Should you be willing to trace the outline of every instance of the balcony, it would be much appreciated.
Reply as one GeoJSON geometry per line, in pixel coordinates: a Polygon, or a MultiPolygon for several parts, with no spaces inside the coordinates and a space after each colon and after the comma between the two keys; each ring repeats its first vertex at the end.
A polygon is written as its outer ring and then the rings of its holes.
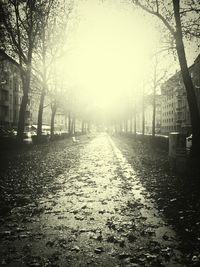
{"type": "Polygon", "coordinates": [[[6,79],[2,79],[0,82],[1,87],[2,86],[7,84],[7,80],[6,79]]]}

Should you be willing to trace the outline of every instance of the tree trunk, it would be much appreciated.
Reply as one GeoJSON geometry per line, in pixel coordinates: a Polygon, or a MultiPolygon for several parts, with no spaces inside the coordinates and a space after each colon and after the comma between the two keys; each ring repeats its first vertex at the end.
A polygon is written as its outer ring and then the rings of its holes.
{"type": "Polygon", "coordinates": [[[51,137],[55,136],[54,135],[54,122],[57,109],[57,107],[55,106],[52,107],[51,122],[51,137]]]}
{"type": "Polygon", "coordinates": [[[154,85],[153,92],[153,109],[152,124],[152,136],[155,137],[155,131],[156,117],[156,89],[154,85]]]}
{"type": "Polygon", "coordinates": [[[73,134],[77,133],[76,132],[76,117],[74,115],[73,120],[73,134]]]}
{"type": "Polygon", "coordinates": [[[71,130],[70,128],[71,132],[70,132],[72,136],[74,133],[74,121],[72,117],[71,124],[71,130]]]}
{"type": "Polygon", "coordinates": [[[25,126],[26,114],[26,109],[28,102],[28,95],[27,93],[22,96],[22,101],[20,107],[19,116],[18,127],[17,136],[19,141],[22,142],[23,140],[25,126]]]}
{"type": "Polygon", "coordinates": [[[145,114],[143,110],[142,115],[142,135],[145,135],[145,114]]]}
{"type": "Polygon", "coordinates": [[[132,122],[133,118],[132,117],[132,112],[130,115],[130,133],[132,133],[132,122]]]}
{"type": "Polygon", "coordinates": [[[134,133],[136,136],[137,130],[137,115],[135,111],[134,116],[134,133]]]}
{"type": "Polygon", "coordinates": [[[39,138],[42,134],[42,124],[43,112],[44,102],[45,96],[45,92],[43,88],[40,98],[40,103],[38,113],[38,120],[37,131],[37,135],[39,138]]]}
{"type": "Polygon", "coordinates": [[[68,118],[68,134],[71,135],[71,115],[69,111],[68,118]]]}
{"type": "Polygon", "coordinates": [[[83,135],[85,132],[85,123],[83,119],[82,122],[82,131],[81,129],[83,135]]]}
{"type": "Polygon", "coordinates": [[[45,28],[44,26],[42,33],[42,68],[43,66],[42,75],[42,92],[41,92],[39,108],[38,115],[38,119],[37,136],[40,137],[41,137],[42,133],[42,122],[43,112],[44,102],[46,90],[46,56],[45,36],[45,28]]]}
{"type": "Polygon", "coordinates": [[[187,95],[187,97],[190,113],[192,128],[193,137],[192,144],[192,156],[199,156],[200,152],[200,116],[195,93],[195,88],[194,88],[187,64],[185,52],[182,35],[182,30],[180,16],[180,0],[173,0],[174,13],[175,17],[176,27],[176,36],[175,34],[176,48],[177,52],[181,70],[181,72],[187,95]]]}
{"type": "Polygon", "coordinates": [[[145,111],[144,96],[144,86],[143,89],[143,94],[142,98],[143,96],[142,105],[142,135],[146,134],[145,133],[145,111]]]}
{"type": "Polygon", "coordinates": [[[156,55],[155,60],[155,62],[153,76],[153,104],[152,102],[153,107],[152,122],[152,135],[154,139],[155,136],[156,116],[156,96],[157,80],[157,70],[158,60],[156,55]]]}
{"type": "Polygon", "coordinates": [[[17,137],[20,143],[21,142],[23,141],[24,132],[26,117],[26,109],[28,102],[28,96],[30,88],[30,82],[31,72],[31,68],[29,67],[26,73],[22,73],[21,71],[21,76],[23,88],[23,94],[21,103],[20,107],[19,116],[18,124],[17,137]]]}
{"type": "Polygon", "coordinates": [[[66,123],[68,123],[68,119],[66,113],[65,115],[65,131],[67,131],[68,124],[66,123]]]}

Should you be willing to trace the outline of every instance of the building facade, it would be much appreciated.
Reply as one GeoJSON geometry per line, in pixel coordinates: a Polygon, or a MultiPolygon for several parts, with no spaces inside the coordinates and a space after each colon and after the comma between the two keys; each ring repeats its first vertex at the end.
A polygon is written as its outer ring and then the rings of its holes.
{"type": "Polygon", "coordinates": [[[68,129],[67,126],[67,119],[65,114],[60,110],[58,110],[55,116],[54,123],[55,131],[66,131],[68,129]]]}
{"type": "MultiPolygon", "coordinates": [[[[6,128],[13,127],[11,128],[16,127],[18,122],[20,105],[22,97],[22,85],[19,71],[16,66],[15,66],[8,61],[4,60],[3,59],[0,63],[0,126],[6,128]]],[[[29,119],[29,115],[27,112],[27,120],[29,119]]]]}
{"type": "MultiPolygon", "coordinates": [[[[20,75],[18,68],[7,60],[1,60],[0,63],[0,127],[8,129],[17,129],[18,124],[20,107],[22,99],[23,94],[22,87],[22,83],[20,75]]],[[[35,91],[31,90],[29,97],[28,103],[26,108],[25,121],[25,126],[29,126],[33,124],[37,124],[38,109],[39,105],[40,95],[39,93],[35,93],[35,91]]],[[[50,117],[51,112],[50,106],[44,110],[44,123],[51,125],[50,124],[50,117]]]]}
{"type": "MultiPolygon", "coordinates": [[[[189,135],[191,132],[191,125],[189,108],[187,98],[186,91],[182,79],[181,72],[179,71],[167,80],[161,87],[162,100],[161,109],[162,118],[161,127],[161,134],[168,134],[171,132],[180,132],[189,135]]],[[[199,55],[192,66],[189,69],[190,74],[194,85],[197,101],[199,108],[200,112],[200,55],[199,55]]]]}
{"type": "MultiPolygon", "coordinates": [[[[152,95],[148,95],[149,99],[147,103],[149,103],[150,104],[145,107],[145,133],[150,134],[152,133],[153,119],[153,103],[152,105],[153,100],[153,96],[152,95]]],[[[160,95],[156,95],[156,99],[155,102],[156,106],[155,121],[155,133],[158,134],[161,132],[161,103],[162,96],[160,95]]]]}
{"type": "MultiPolygon", "coordinates": [[[[144,115],[144,120],[145,134],[152,134],[153,118],[153,106],[152,101],[153,103],[153,98],[152,94],[146,97],[144,115]]],[[[162,111],[161,113],[162,107],[162,95],[156,95],[156,105],[155,124],[155,132],[156,134],[160,134],[161,133],[162,111]]],[[[137,132],[141,133],[142,132],[143,124],[143,117],[142,110],[139,111],[136,117],[136,126],[137,132]]]]}

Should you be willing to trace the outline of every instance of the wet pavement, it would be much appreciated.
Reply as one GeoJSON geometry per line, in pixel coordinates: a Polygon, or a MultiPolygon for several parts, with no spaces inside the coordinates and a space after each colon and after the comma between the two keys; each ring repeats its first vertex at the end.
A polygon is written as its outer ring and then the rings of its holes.
{"type": "MultiPolygon", "coordinates": [[[[136,173],[109,136],[104,133],[85,143],[80,142],[70,147],[66,147],[63,151],[71,151],[67,154],[66,161],[71,161],[71,165],[63,164],[60,170],[46,186],[45,192],[35,197],[34,201],[20,205],[15,205],[7,215],[1,219],[0,234],[0,266],[20,267],[27,266],[69,266],[73,267],[96,266],[102,267],[115,266],[184,266],[184,258],[179,249],[179,240],[172,228],[168,225],[163,215],[157,208],[150,195],[142,185],[136,173]],[[73,159],[70,160],[70,155],[75,155],[73,159]]],[[[49,161],[53,154],[49,151],[49,156],[43,159],[43,164],[48,167],[49,161]]]]}

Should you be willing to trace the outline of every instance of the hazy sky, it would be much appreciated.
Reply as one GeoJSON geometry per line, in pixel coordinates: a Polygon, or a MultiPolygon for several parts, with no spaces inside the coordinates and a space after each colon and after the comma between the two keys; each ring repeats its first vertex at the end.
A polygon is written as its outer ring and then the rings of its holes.
{"type": "MultiPolygon", "coordinates": [[[[119,102],[122,96],[126,95],[131,97],[134,93],[134,91],[141,90],[141,82],[145,79],[152,68],[152,56],[159,41],[160,35],[155,29],[155,20],[150,18],[143,18],[139,12],[134,10],[131,5],[129,6],[118,1],[107,1],[103,2],[96,0],[89,0],[85,1],[78,1],[78,10],[77,8],[78,21],[74,30],[70,34],[72,48],[62,62],[62,67],[65,74],[66,82],[84,94],[84,97],[89,98],[97,105],[105,108],[110,106],[115,102],[119,102]]],[[[178,64],[171,62],[172,57],[170,57],[164,62],[160,62],[163,66],[168,64],[174,65],[174,70],[178,68],[178,64]]]]}

